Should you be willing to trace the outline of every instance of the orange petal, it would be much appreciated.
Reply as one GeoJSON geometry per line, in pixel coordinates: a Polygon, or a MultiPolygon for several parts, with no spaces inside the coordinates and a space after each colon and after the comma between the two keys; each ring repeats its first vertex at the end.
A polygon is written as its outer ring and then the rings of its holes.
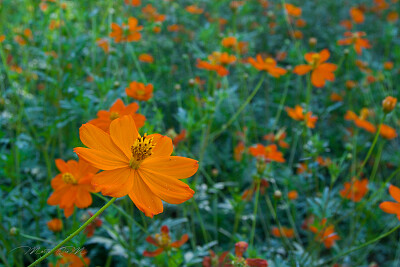
{"type": "Polygon", "coordinates": [[[69,170],[68,166],[64,160],[60,159],[56,159],[55,162],[56,166],[61,173],[65,172],[69,172],[69,170]]]}
{"type": "Polygon", "coordinates": [[[399,203],[389,202],[388,201],[381,203],[379,206],[384,212],[392,214],[400,214],[400,205],[399,203]]]}
{"type": "Polygon", "coordinates": [[[76,197],[75,205],[79,208],[85,208],[91,205],[92,203],[92,199],[91,195],[88,191],[81,187],[79,187],[78,190],[76,197]]]}
{"type": "Polygon", "coordinates": [[[180,247],[188,241],[189,237],[187,234],[184,234],[181,238],[180,240],[176,241],[171,243],[171,247],[178,248],[180,247]]]}
{"type": "Polygon", "coordinates": [[[161,173],[172,177],[178,179],[184,179],[190,177],[196,173],[199,166],[197,161],[189,158],[176,156],[171,156],[167,157],[151,157],[143,161],[140,166],[140,170],[145,169],[150,170],[154,172],[161,173]]]}
{"type": "Polygon", "coordinates": [[[66,185],[62,179],[62,174],[58,174],[57,176],[52,179],[51,184],[52,188],[55,190],[56,190],[66,185]]]}
{"type": "Polygon", "coordinates": [[[323,49],[320,53],[320,58],[319,62],[321,63],[327,61],[329,59],[330,55],[330,53],[328,49],[323,49]]]}
{"type": "Polygon", "coordinates": [[[121,197],[127,195],[132,189],[134,181],[134,173],[135,171],[127,167],[113,170],[105,171],[95,175],[93,178],[92,183],[97,190],[101,190],[102,194],[114,197],[121,197]]]}
{"type": "Polygon", "coordinates": [[[129,196],[134,203],[138,209],[145,213],[145,215],[152,218],[155,215],[163,212],[163,205],[161,199],[154,194],[146,184],[143,180],[139,173],[140,172],[135,172],[133,187],[131,191],[129,192],[129,196]]]}
{"type": "Polygon", "coordinates": [[[310,71],[311,71],[312,67],[310,65],[306,65],[302,64],[304,65],[299,65],[294,68],[293,71],[296,74],[300,75],[304,75],[310,71]]]}
{"type": "Polygon", "coordinates": [[[145,183],[156,196],[169,203],[174,204],[180,204],[184,202],[193,197],[194,192],[188,185],[181,181],[172,177],[151,170],[140,168],[139,173],[145,183]]]}
{"type": "Polygon", "coordinates": [[[397,187],[393,185],[390,185],[389,190],[390,195],[398,202],[400,202],[400,188],[397,187]]]}
{"type": "Polygon", "coordinates": [[[163,248],[159,248],[154,251],[152,252],[146,250],[143,252],[143,256],[148,257],[155,257],[161,254],[164,250],[163,248]]]}
{"type": "Polygon", "coordinates": [[[100,150],[78,147],[74,148],[74,152],[80,157],[87,161],[95,167],[104,170],[111,170],[126,167],[128,168],[129,162],[125,155],[121,153],[123,157],[100,150]]]}
{"type": "Polygon", "coordinates": [[[73,213],[74,211],[74,207],[73,205],[71,206],[65,207],[64,210],[64,214],[66,218],[70,217],[73,213]]]}
{"type": "Polygon", "coordinates": [[[316,69],[312,72],[311,79],[311,81],[314,86],[317,87],[323,87],[325,84],[324,74],[323,71],[316,69]]]}
{"type": "Polygon", "coordinates": [[[168,136],[163,136],[159,134],[151,134],[153,135],[149,135],[149,138],[153,137],[154,138],[153,141],[155,144],[155,146],[153,150],[152,151],[152,156],[150,157],[169,156],[170,156],[173,151],[173,146],[171,138],[167,137],[168,136]]]}
{"type": "Polygon", "coordinates": [[[138,135],[138,131],[137,131],[135,123],[131,115],[127,115],[120,118],[113,120],[110,125],[110,135],[112,140],[125,154],[129,160],[132,156],[131,147],[134,143],[138,135]]]}
{"type": "Polygon", "coordinates": [[[50,205],[59,205],[61,201],[61,199],[65,193],[66,192],[69,190],[69,185],[65,185],[64,187],[60,188],[52,193],[52,195],[48,198],[47,203],[50,205]]]}

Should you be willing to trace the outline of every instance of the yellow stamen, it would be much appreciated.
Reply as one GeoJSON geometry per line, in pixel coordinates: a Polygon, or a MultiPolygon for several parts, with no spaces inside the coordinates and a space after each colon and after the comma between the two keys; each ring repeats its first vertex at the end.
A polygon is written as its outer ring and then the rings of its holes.
{"type": "Polygon", "coordinates": [[[77,184],[77,181],[74,176],[70,173],[66,172],[67,173],[63,173],[62,176],[62,180],[67,184],[77,184]]]}
{"type": "Polygon", "coordinates": [[[146,133],[142,137],[139,135],[135,142],[133,146],[131,146],[132,157],[130,161],[130,167],[134,169],[140,168],[139,167],[140,163],[146,158],[152,155],[152,151],[155,146],[155,144],[153,144],[153,137],[149,138],[148,138],[146,133]]]}
{"type": "Polygon", "coordinates": [[[110,120],[113,120],[119,118],[119,116],[120,116],[118,112],[111,112],[110,115],[110,120]]]}
{"type": "Polygon", "coordinates": [[[312,55],[312,65],[314,69],[318,64],[320,59],[320,55],[317,53],[316,53],[312,55]]]}

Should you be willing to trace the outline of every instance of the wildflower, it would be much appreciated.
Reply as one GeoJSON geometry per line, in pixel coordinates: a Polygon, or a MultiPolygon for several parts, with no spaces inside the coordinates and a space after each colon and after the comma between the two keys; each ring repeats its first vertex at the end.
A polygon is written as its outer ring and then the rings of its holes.
{"type": "Polygon", "coordinates": [[[280,129],[276,134],[270,133],[266,135],[264,135],[263,139],[272,142],[277,142],[280,147],[285,148],[289,148],[289,144],[283,140],[285,139],[287,134],[286,133],[284,129],[280,129]]]}
{"type": "MultiPolygon", "coordinates": [[[[257,189],[258,185],[255,180],[253,182],[249,189],[246,189],[243,193],[241,197],[242,200],[246,201],[250,201],[252,198],[257,189]]],[[[267,188],[269,188],[269,183],[266,179],[262,178],[259,182],[260,184],[259,191],[261,195],[264,195],[267,188]]]]}
{"type": "Polygon", "coordinates": [[[124,0],[125,4],[134,6],[135,7],[140,6],[141,4],[141,0],[124,0]]]}
{"type": "Polygon", "coordinates": [[[344,20],[340,22],[340,25],[346,29],[346,30],[350,31],[353,27],[352,21],[348,20],[344,20]]]}
{"type": "Polygon", "coordinates": [[[192,14],[202,14],[204,10],[200,8],[195,5],[191,5],[189,6],[188,6],[184,9],[188,12],[192,14]]]}
{"type": "Polygon", "coordinates": [[[367,49],[371,48],[371,45],[367,39],[363,39],[363,37],[367,34],[364,32],[353,32],[355,33],[349,32],[345,32],[344,34],[345,38],[337,41],[338,45],[353,45],[354,48],[356,52],[360,55],[362,54],[362,49],[367,49]]]}
{"type": "Polygon", "coordinates": [[[239,162],[240,161],[242,160],[243,154],[245,150],[245,146],[244,142],[239,142],[235,148],[234,149],[234,159],[239,162]]]}
{"type": "Polygon", "coordinates": [[[349,90],[350,90],[357,86],[357,83],[356,82],[351,80],[347,80],[345,84],[346,88],[349,90]]]}
{"type": "Polygon", "coordinates": [[[50,262],[49,267],[58,267],[62,266],[79,267],[89,266],[91,260],[87,257],[83,257],[86,253],[84,250],[79,257],[75,252],[71,253],[61,252],[60,250],[60,253],[57,253],[57,256],[61,256],[57,261],[55,266],[51,263],[50,262]]]}
{"type": "Polygon", "coordinates": [[[92,204],[92,198],[90,192],[94,192],[96,191],[91,184],[93,176],[98,172],[98,168],[92,166],[80,158],[78,162],[74,160],[70,160],[66,162],[58,158],[55,162],[60,174],[56,175],[51,181],[51,185],[54,191],[47,201],[48,205],[59,205],[61,209],[64,209],[64,214],[67,218],[72,215],[75,206],[79,208],[86,208],[92,204]]]}
{"type": "Polygon", "coordinates": [[[384,65],[384,69],[387,70],[392,70],[394,65],[393,62],[387,61],[389,62],[385,62],[384,65]]]}
{"type": "Polygon", "coordinates": [[[340,195],[344,198],[349,199],[355,202],[359,202],[365,195],[368,191],[368,179],[366,179],[358,180],[353,178],[351,182],[346,182],[344,183],[344,187],[345,188],[340,191],[340,195]]]}
{"type": "Polygon", "coordinates": [[[121,99],[117,99],[108,111],[106,110],[101,110],[97,112],[97,118],[88,122],[96,126],[104,131],[109,132],[109,127],[112,121],[116,119],[125,115],[130,115],[134,119],[136,127],[141,128],[144,124],[146,119],[144,115],[136,113],[139,107],[138,103],[132,103],[126,106],[121,99]]]}
{"type": "Polygon", "coordinates": [[[298,192],[295,190],[291,190],[293,191],[289,191],[287,195],[288,197],[288,199],[293,200],[297,199],[298,197],[298,192]]]}
{"type": "MultiPolygon", "coordinates": [[[[87,237],[91,237],[93,236],[96,229],[102,226],[102,220],[98,217],[97,217],[84,229],[84,233],[85,233],[87,237]]],[[[83,216],[83,221],[87,221],[89,218],[93,216],[93,213],[89,212],[88,213],[86,216],[83,216]]]]}
{"type": "Polygon", "coordinates": [[[390,185],[389,187],[389,191],[390,195],[394,198],[396,202],[392,202],[386,201],[380,204],[379,207],[385,212],[391,214],[396,214],[399,220],[400,220],[400,188],[397,187],[393,185],[390,185]]]}
{"type": "Polygon", "coordinates": [[[296,22],[296,27],[297,27],[301,28],[306,26],[306,21],[303,19],[297,19],[296,22]]]}
{"type": "Polygon", "coordinates": [[[203,262],[202,263],[203,267],[227,267],[229,263],[227,262],[229,262],[226,257],[229,253],[229,251],[223,252],[218,258],[218,254],[217,256],[214,251],[211,250],[209,251],[210,255],[203,258],[203,262]]]}
{"type": "Polygon", "coordinates": [[[285,4],[284,6],[286,11],[289,16],[297,17],[301,16],[302,12],[302,9],[291,4],[285,4]]]}
{"type": "Polygon", "coordinates": [[[316,225],[309,226],[309,228],[312,232],[316,234],[315,240],[319,242],[324,243],[325,247],[329,249],[330,248],[335,244],[335,241],[340,239],[340,237],[334,231],[334,225],[326,225],[328,219],[324,218],[319,224],[319,225],[314,226],[316,225]]]}
{"type": "Polygon", "coordinates": [[[229,73],[225,66],[229,64],[233,64],[236,60],[236,57],[225,52],[221,53],[222,52],[213,52],[212,54],[208,56],[208,58],[209,62],[200,60],[198,58],[197,63],[197,68],[209,70],[217,72],[218,75],[222,77],[228,75],[229,73]]]}
{"type": "Polygon", "coordinates": [[[371,133],[375,133],[376,131],[376,127],[371,123],[366,120],[366,116],[361,115],[360,117],[356,115],[353,111],[347,111],[344,118],[346,120],[354,121],[354,122],[356,126],[365,130],[371,133]]]}
{"type": "Polygon", "coordinates": [[[89,162],[94,166],[105,171],[94,176],[92,184],[105,195],[116,197],[121,197],[128,195],[137,207],[149,218],[164,211],[161,199],[172,204],[180,204],[191,198],[195,192],[188,185],[178,180],[187,178],[195,174],[198,168],[198,162],[192,159],[175,156],[170,156],[173,150],[172,139],[159,134],[145,135],[141,136],[137,130],[132,116],[124,116],[111,121],[109,134],[94,125],[87,123],[80,128],[80,139],[88,148],[77,147],[73,150],[81,157],[89,162]]]}
{"type": "Polygon", "coordinates": [[[380,135],[384,138],[390,140],[395,138],[396,136],[397,138],[397,134],[395,129],[387,125],[383,124],[382,123],[380,131],[380,135]]]}
{"type": "Polygon", "coordinates": [[[154,58],[149,54],[147,54],[143,53],[145,54],[140,54],[138,58],[139,60],[139,61],[147,63],[152,63],[154,62],[154,58]]]}
{"type": "Polygon", "coordinates": [[[317,160],[317,163],[321,166],[326,166],[324,167],[331,165],[332,163],[331,159],[329,158],[324,159],[323,157],[319,156],[318,155],[316,162],[317,160]]]}
{"type": "Polygon", "coordinates": [[[153,85],[151,84],[145,85],[145,84],[134,81],[129,84],[129,85],[130,86],[125,89],[126,94],[131,97],[137,100],[144,101],[148,101],[153,95],[153,85]]]}
{"type": "Polygon", "coordinates": [[[325,85],[325,81],[334,81],[335,77],[333,72],[337,69],[337,65],[330,63],[324,63],[329,59],[330,55],[329,50],[325,49],[318,53],[313,52],[304,54],[305,59],[308,63],[308,65],[299,65],[294,68],[293,72],[299,75],[303,75],[311,71],[311,80],[312,84],[316,87],[322,87],[325,85]]]}
{"type": "Polygon", "coordinates": [[[304,111],[302,107],[298,105],[296,105],[294,109],[292,108],[286,107],[285,109],[288,115],[288,116],[297,121],[303,121],[305,122],[307,127],[310,128],[315,128],[315,124],[318,118],[317,116],[313,116],[311,111],[310,111],[305,114],[304,115],[304,111]]]}
{"type": "Polygon", "coordinates": [[[247,243],[243,241],[242,241],[235,243],[235,254],[236,258],[234,261],[234,266],[240,266],[259,267],[267,267],[268,265],[267,261],[263,259],[253,258],[255,259],[246,259],[242,256],[246,251],[248,247],[247,243]]]}
{"type": "Polygon", "coordinates": [[[276,237],[281,237],[283,236],[287,238],[293,238],[294,236],[294,230],[290,228],[284,227],[285,226],[281,227],[280,226],[280,230],[278,227],[273,227],[271,231],[272,235],[276,237]]]}
{"type": "Polygon", "coordinates": [[[395,11],[390,12],[388,13],[386,18],[388,22],[393,23],[394,23],[398,20],[399,16],[397,12],[395,11]]]}
{"type": "Polygon", "coordinates": [[[143,28],[143,26],[138,26],[138,21],[135,17],[130,17],[128,20],[128,25],[124,24],[123,22],[121,26],[115,23],[112,23],[111,26],[112,31],[109,36],[114,39],[116,43],[125,42],[136,42],[140,40],[141,38],[141,34],[140,32],[143,28]]]}
{"type": "Polygon", "coordinates": [[[6,38],[5,35],[0,35],[0,43],[4,42],[5,38],[6,38]]]}
{"type": "Polygon", "coordinates": [[[105,53],[109,53],[109,49],[110,49],[108,40],[104,38],[98,38],[96,41],[97,46],[98,46],[103,49],[103,50],[105,53]]]}
{"type": "Polygon", "coordinates": [[[340,95],[334,92],[330,95],[330,100],[334,102],[339,102],[343,101],[343,97],[340,95]]]}
{"type": "Polygon", "coordinates": [[[171,238],[169,234],[169,228],[165,225],[164,224],[161,228],[161,233],[157,234],[153,237],[149,235],[146,239],[147,242],[159,248],[152,252],[150,252],[146,250],[143,252],[143,256],[150,257],[154,257],[160,254],[164,251],[168,251],[172,248],[178,248],[180,247],[187,242],[189,238],[187,234],[184,234],[181,238],[181,239],[177,241],[171,242],[171,238]]]}
{"type": "Polygon", "coordinates": [[[171,32],[177,32],[183,28],[183,27],[182,25],[175,24],[167,26],[167,30],[171,32]]]}
{"type": "Polygon", "coordinates": [[[238,42],[236,38],[237,37],[230,36],[229,37],[225,37],[221,42],[222,46],[226,47],[227,48],[236,48],[238,44],[238,42]]]}
{"type": "Polygon", "coordinates": [[[55,218],[47,222],[47,225],[50,231],[51,230],[53,232],[60,232],[62,230],[63,224],[61,220],[57,218],[55,218]]]}
{"type": "Polygon", "coordinates": [[[249,148],[249,151],[252,156],[264,159],[266,161],[274,161],[283,163],[285,160],[283,157],[283,153],[277,150],[277,146],[274,144],[269,145],[265,147],[265,146],[261,144],[256,144],[258,145],[249,148]]]}
{"type": "Polygon", "coordinates": [[[391,96],[387,96],[382,102],[382,106],[385,113],[390,113],[396,106],[397,102],[397,98],[391,96]]]}
{"type": "Polygon", "coordinates": [[[304,35],[303,34],[300,30],[297,30],[293,31],[293,38],[298,39],[303,39],[304,35]]]}
{"type": "Polygon", "coordinates": [[[155,22],[163,22],[166,18],[166,16],[161,14],[158,14],[157,10],[150,4],[149,4],[142,8],[142,12],[148,21],[155,22]]]}
{"type": "Polygon", "coordinates": [[[362,24],[364,21],[365,20],[364,13],[358,8],[352,7],[349,12],[351,17],[354,22],[354,23],[358,24],[362,24]]]}
{"type": "Polygon", "coordinates": [[[269,73],[272,77],[278,78],[282,75],[286,74],[287,71],[283,68],[278,67],[275,65],[277,65],[276,61],[272,58],[266,58],[265,61],[259,53],[256,58],[256,59],[249,57],[248,61],[252,66],[260,71],[265,71],[269,73]]]}
{"type": "Polygon", "coordinates": [[[176,146],[182,141],[186,138],[186,131],[184,128],[182,131],[173,138],[173,142],[174,146],[176,146]]]}

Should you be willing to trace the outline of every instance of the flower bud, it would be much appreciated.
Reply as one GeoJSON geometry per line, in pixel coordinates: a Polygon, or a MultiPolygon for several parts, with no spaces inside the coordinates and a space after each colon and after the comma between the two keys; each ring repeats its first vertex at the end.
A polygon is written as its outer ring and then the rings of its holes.
{"type": "Polygon", "coordinates": [[[391,96],[387,96],[382,102],[382,106],[385,113],[390,113],[395,107],[397,103],[397,98],[395,98],[391,96]]]}

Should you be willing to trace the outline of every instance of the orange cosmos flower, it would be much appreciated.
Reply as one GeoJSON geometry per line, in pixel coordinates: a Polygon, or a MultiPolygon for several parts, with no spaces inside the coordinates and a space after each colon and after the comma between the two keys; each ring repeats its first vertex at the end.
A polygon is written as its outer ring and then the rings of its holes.
{"type": "Polygon", "coordinates": [[[82,260],[75,252],[73,253],[69,253],[61,252],[63,253],[58,253],[56,254],[62,256],[60,257],[62,258],[58,259],[55,266],[51,263],[50,262],[49,267],[60,267],[64,266],[75,267],[80,267],[89,266],[90,262],[90,259],[83,256],[87,253],[86,252],[82,252],[80,256],[83,258],[83,262],[82,260]]]}
{"type": "Polygon", "coordinates": [[[304,19],[297,19],[296,22],[296,26],[300,28],[305,27],[307,23],[306,22],[304,19]]]}
{"type": "Polygon", "coordinates": [[[345,32],[344,35],[346,38],[337,41],[338,45],[353,45],[354,48],[356,52],[360,55],[362,54],[362,50],[363,48],[367,49],[371,48],[371,46],[368,40],[362,38],[367,34],[364,32],[357,32],[353,33],[349,32],[345,32]]]}
{"type": "Polygon", "coordinates": [[[198,168],[198,162],[192,159],[175,156],[170,156],[173,150],[172,140],[168,137],[156,134],[142,136],[138,133],[132,116],[124,116],[111,121],[109,134],[94,125],[87,123],[80,128],[80,139],[88,148],[77,147],[73,150],[81,157],[89,162],[94,166],[105,171],[94,176],[92,184],[105,195],[113,197],[121,197],[128,195],[137,207],[149,218],[164,211],[161,199],[172,204],[179,204],[185,202],[193,196],[194,192],[188,185],[178,180],[187,178],[195,174],[198,168]]]}
{"type": "Polygon", "coordinates": [[[225,52],[221,53],[222,52],[213,52],[212,54],[208,56],[208,58],[209,62],[200,60],[198,58],[196,67],[202,69],[204,69],[214,71],[221,77],[225,76],[229,74],[229,71],[224,67],[229,64],[233,64],[236,60],[236,57],[225,52]]]}
{"type": "Polygon", "coordinates": [[[398,136],[395,129],[387,125],[383,124],[381,125],[380,134],[381,136],[386,139],[393,139],[398,136]]]}
{"type": "Polygon", "coordinates": [[[362,24],[365,20],[364,13],[359,9],[355,7],[352,7],[349,12],[351,17],[354,22],[354,23],[358,24],[362,24]]]}
{"type": "Polygon", "coordinates": [[[386,62],[385,61],[383,66],[385,70],[392,70],[394,66],[393,62],[389,61],[386,62]]]}
{"type": "Polygon", "coordinates": [[[188,132],[184,129],[182,130],[181,131],[181,132],[173,138],[173,142],[174,146],[177,146],[181,141],[185,140],[186,136],[186,132],[188,132]]]}
{"type": "Polygon", "coordinates": [[[161,228],[161,233],[157,234],[153,237],[149,235],[146,239],[147,242],[159,248],[152,252],[150,252],[146,250],[143,252],[143,256],[148,257],[154,257],[161,254],[163,251],[167,251],[171,249],[172,248],[178,248],[180,247],[188,241],[189,237],[186,233],[183,235],[180,240],[173,242],[171,242],[171,238],[169,234],[169,228],[165,225],[164,224],[161,228]]]}
{"type": "Polygon", "coordinates": [[[389,190],[390,195],[394,198],[396,202],[392,202],[386,201],[380,204],[379,207],[385,212],[391,214],[396,214],[399,220],[400,220],[400,188],[397,187],[393,185],[390,185],[389,190]]]}
{"type": "Polygon", "coordinates": [[[315,240],[319,242],[323,242],[326,248],[330,248],[334,245],[335,241],[340,239],[340,237],[334,231],[334,225],[326,225],[327,219],[324,218],[320,223],[319,225],[315,226],[313,225],[308,228],[312,231],[312,232],[316,234],[315,240]]]}
{"type": "Polygon", "coordinates": [[[270,133],[264,136],[263,139],[272,142],[277,142],[280,147],[285,148],[289,148],[289,144],[283,140],[286,138],[286,133],[284,129],[280,129],[276,134],[270,133]]]}
{"type": "Polygon", "coordinates": [[[283,153],[277,150],[277,146],[274,144],[270,144],[272,145],[265,146],[261,144],[256,144],[256,146],[250,147],[249,150],[250,154],[255,157],[260,157],[267,161],[274,161],[283,163],[285,160],[283,157],[283,153]]]}
{"type": "Polygon", "coordinates": [[[393,23],[394,23],[398,20],[399,16],[397,12],[395,11],[391,11],[393,12],[389,12],[386,18],[388,22],[393,23]]]}
{"type": "Polygon", "coordinates": [[[334,102],[339,102],[343,101],[343,96],[340,95],[334,92],[330,95],[330,100],[334,102]]]}
{"type": "Polygon", "coordinates": [[[200,8],[195,5],[191,5],[189,6],[188,6],[184,9],[188,12],[192,14],[202,14],[204,10],[200,8]]]}
{"type": "Polygon", "coordinates": [[[236,259],[233,261],[235,262],[234,266],[240,266],[259,267],[266,267],[268,266],[268,262],[266,260],[257,258],[248,259],[244,259],[243,254],[247,251],[248,245],[246,242],[242,241],[235,243],[235,253],[236,259]]]}
{"type": "Polygon", "coordinates": [[[140,54],[138,58],[141,62],[149,63],[153,63],[154,62],[154,58],[149,54],[143,53],[145,54],[140,54]]]}
{"type": "Polygon", "coordinates": [[[148,101],[153,95],[153,85],[151,84],[145,85],[145,84],[134,81],[130,83],[128,88],[125,89],[126,94],[131,97],[137,100],[144,101],[148,101]]]}
{"type": "Polygon", "coordinates": [[[366,120],[366,115],[364,114],[363,113],[360,117],[356,115],[353,111],[347,111],[344,117],[345,120],[355,121],[354,122],[356,126],[365,130],[371,133],[375,133],[376,131],[376,127],[371,123],[367,121],[366,120]]]}
{"type": "Polygon", "coordinates": [[[305,121],[307,127],[310,128],[315,128],[315,124],[318,118],[317,116],[313,116],[311,111],[307,112],[304,116],[304,111],[302,107],[298,105],[296,105],[294,109],[292,108],[286,107],[285,109],[288,115],[288,116],[297,121],[305,121]]]}
{"type": "Polygon", "coordinates": [[[6,38],[5,35],[0,35],[0,43],[4,42],[5,38],[6,38]]]}
{"type": "Polygon", "coordinates": [[[57,218],[55,218],[47,222],[47,225],[50,231],[51,230],[53,232],[60,232],[62,230],[63,224],[61,220],[57,218]]]}
{"type": "Polygon", "coordinates": [[[144,115],[136,113],[139,107],[138,103],[132,103],[126,106],[124,105],[123,100],[119,99],[110,107],[109,111],[103,110],[98,111],[97,116],[98,118],[94,119],[88,122],[96,126],[104,131],[109,132],[109,127],[111,122],[117,118],[121,117],[125,115],[131,115],[134,120],[137,127],[140,128],[144,125],[146,119],[144,115]]]}
{"type": "Polygon", "coordinates": [[[287,238],[293,238],[294,236],[294,230],[290,228],[288,228],[283,226],[279,229],[278,227],[273,227],[271,231],[272,235],[276,237],[281,237],[283,236],[287,238]]]}
{"type": "Polygon", "coordinates": [[[75,206],[79,208],[86,208],[92,204],[92,198],[90,192],[94,192],[96,191],[91,184],[93,176],[98,172],[98,168],[96,168],[80,158],[78,162],[74,160],[70,160],[66,162],[58,158],[55,162],[58,169],[61,173],[54,177],[51,182],[51,185],[54,191],[47,201],[48,205],[59,205],[61,209],[64,209],[64,214],[67,218],[72,215],[75,206]]]}
{"type": "Polygon", "coordinates": [[[382,102],[382,107],[385,113],[390,113],[396,106],[397,102],[397,98],[391,96],[387,96],[382,102]]]}
{"type": "Polygon", "coordinates": [[[291,4],[285,4],[284,6],[286,11],[288,15],[295,17],[297,17],[301,16],[302,13],[302,9],[291,4]]]}
{"type": "Polygon", "coordinates": [[[136,7],[141,5],[141,0],[124,0],[125,4],[134,6],[136,7]]]}
{"type": "Polygon", "coordinates": [[[97,46],[98,46],[103,49],[104,52],[107,53],[109,52],[109,43],[107,39],[103,38],[98,38],[96,41],[97,46]]]}
{"type": "Polygon", "coordinates": [[[245,150],[245,146],[244,142],[240,141],[234,149],[234,159],[239,162],[240,161],[242,160],[243,154],[245,150]]]}
{"type": "Polygon", "coordinates": [[[366,179],[358,180],[353,178],[351,182],[346,182],[344,183],[344,187],[345,188],[340,191],[340,195],[344,198],[349,199],[355,202],[359,202],[365,195],[368,191],[368,179],[366,179]]]}
{"type": "Polygon", "coordinates": [[[115,23],[112,23],[111,26],[112,31],[109,36],[114,39],[116,43],[125,42],[136,42],[140,40],[141,38],[141,34],[140,32],[143,28],[143,26],[138,26],[138,21],[135,17],[130,17],[128,20],[128,25],[124,24],[123,22],[121,26],[115,23]]]}
{"type": "Polygon", "coordinates": [[[347,30],[351,30],[353,27],[352,21],[348,20],[344,20],[340,22],[341,27],[342,26],[347,30]]]}
{"type": "Polygon", "coordinates": [[[313,52],[304,54],[305,59],[308,63],[308,65],[299,65],[294,68],[293,72],[299,75],[304,75],[311,71],[311,80],[312,84],[316,87],[323,87],[326,81],[334,81],[335,77],[333,72],[337,69],[337,65],[330,63],[323,63],[328,60],[330,56],[330,52],[326,49],[325,49],[318,53],[313,52]]]}
{"type": "Polygon", "coordinates": [[[183,27],[182,25],[175,24],[167,26],[167,30],[171,32],[177,32],[183,28],[183,27]]]}
{"type": "Polygon", "coordinates": [[[229,37],[225,37],[221,42],[222,46],[226,47],[227,48],[236,48],[238,44],[238,42],[236,38],[236,37],[231,36],[229,37]]]}
{"type": "Polygon", "coordinates": [[[276,67],[277,63],[274,59],[269,57],[264,60],[260,54],[257,54],[256,59],[249,57],[248,61],[253,67],[261,71],[265,71],[269,73],[272,77],[278,78],[283,75],[287,72],[284,68],[276,67]]]}
{"type": "Polygon", "coordinates": [[[209,250],[210,256],[205,256],[203,259],[202,266],[205,267],[226,267],[230,266],[228,262],[230,261],[225,257],[229,254],[229,251],[223,252],[220,256],[216,255],[214,251],[210,250],[210,252],[209,250]]]}
{"type": "Polygon", "coordinates": [[[293,200],[297,199],[298,197],[298,192],[295,190],[291,190],[293,191],[289,191],[287,195],[288,197],[288,199],[293,200]]]}
{"type": "Polygon", "coordinates": [[[164,15],[158,14],[157,10],[150,4],[149,4],[142,8],[142,12],[148,21],[157,22],[163,22],[166,18],[166,16],[164,15]]]}

